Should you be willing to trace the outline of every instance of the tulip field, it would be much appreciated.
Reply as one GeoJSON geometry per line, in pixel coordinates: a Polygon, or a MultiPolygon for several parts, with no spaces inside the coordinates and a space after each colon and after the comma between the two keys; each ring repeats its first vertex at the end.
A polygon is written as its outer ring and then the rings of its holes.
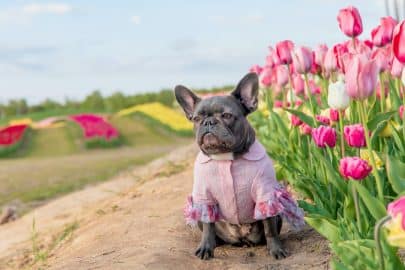
{"type": "Polygon", "coordinates": [[[289,40],[282,41],[272,46],[263,66],[255,65],[250,70],[260,75],[261,95],[265,105],[251,117],[258,136],[277,165],[277,175],[289,183],[301,195],[300,206],[306,211],[306,222],[329,240],[333,255],[331,265],[333,269],[393,269],[405,269],[399,250],[405,247],[405,127],[403,117],[405,97],[405,21],[399,22],[390,17],[384,17],[365,39],[359,38],[363,31],[361,14],[352,6],[339,10],[337,20],[339,28],[347,38],[329,47],[324,43],[313,49],[295,44],[289,40]]]}
{"type": "Polygon", "coordinates": [[[22,144],[24,136],[28,131],[29,127],[25,124],[19,124],[15,125],[11,125],[4,128],[0,130],[0,156],[4,156],[16,150],[22,144]]]}
{"type": "Polygon", "coordinates": [[[83,114],[79,115],[73,115],[68,118],[77,123],[81,128],[83,132],[83,136],[87,147],[108,146],[113,146],[119,143],[119,133],[117,129],[116,129],[102,117],[97,115],[91,114],[83,114]]]}

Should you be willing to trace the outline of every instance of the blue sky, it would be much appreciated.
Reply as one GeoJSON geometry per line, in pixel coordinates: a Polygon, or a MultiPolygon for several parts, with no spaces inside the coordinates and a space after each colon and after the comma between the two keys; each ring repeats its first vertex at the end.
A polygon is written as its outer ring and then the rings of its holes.
{"type": "Polygon", "coordinates": [[[339,9],[350,4],[357,6],[363,18],[364,30],[362,37],[367,37],[384,12],[383,0],[359,0],[355,1],[333,0],[288,0],[216,1],[212,0],[198,1],[163,0],[103,1],[66,0],[44,1],[2,0],[0,4],[0,74],[1,88],[0,103],[12,98],[24,97],[31,103],[35,103],[47,97],[61,101],[66,97],[80,99],[96,88],[106,95],[118,90],[128,93],[154,91],[181,83],[193,87],[208,87],[236,83],[252,64],[263,62],[269,45],[284,39],[291,39],[297,44],[313,46],[321,42],[331,44],[345,39],[344,35],[339,31],[336,18],[339,9]]]}

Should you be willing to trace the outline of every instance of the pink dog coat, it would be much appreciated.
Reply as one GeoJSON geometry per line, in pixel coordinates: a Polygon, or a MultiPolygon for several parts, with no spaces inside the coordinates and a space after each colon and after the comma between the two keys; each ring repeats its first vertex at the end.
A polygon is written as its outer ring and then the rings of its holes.
{"type": "Polygon", "coordinates": [[[263,146],[256,140],[247,153],[234,160],[214,160],[202,152],[199,153],[195,162],[194,171],[194,182],[192,196],[189,196],[187,205],[184,210],[185,217],[188,224],[196,224],[197,220],[207,223],[223,220],[233,224],[245,224],[275,216],[280,215],[288,221],[294,228],[298,228],[304,224],[303,213],[287,190],[277,182],[272,162],[267,155],[263,146]]]}

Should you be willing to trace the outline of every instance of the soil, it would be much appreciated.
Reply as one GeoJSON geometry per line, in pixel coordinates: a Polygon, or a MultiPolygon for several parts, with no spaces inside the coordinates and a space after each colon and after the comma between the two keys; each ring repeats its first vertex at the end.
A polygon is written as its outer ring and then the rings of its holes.
{"type": "Polygon", "coordinates": [[[220,246],[215,249],[215,259],[203,262],[193,255],[200,239],[200,231],[185,225],[182,210],[186,198],[192,187],[192,162],[198,150],[193,146],[186,146],[168,155],[130,173],[122,174],[103,184],[70,194],[49,203],[13,222],[0,226],[0,269],[177,269],[306,269],[329,269],[329,261],[330,255],[327,241],[308,226],[300,232],[293,232],[287,225],[283,228],[281,238],[290,255],[286,259],[276,260],[267,254],[265,246],[247,247],[220,246]]]}

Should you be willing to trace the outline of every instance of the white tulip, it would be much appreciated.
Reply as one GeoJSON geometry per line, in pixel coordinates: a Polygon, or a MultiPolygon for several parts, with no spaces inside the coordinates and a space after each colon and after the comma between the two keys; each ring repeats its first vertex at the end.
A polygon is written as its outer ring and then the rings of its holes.
{"type": "Polygon", "coordinates": [[[350,101],[350,97],[348,95],[346,91],[345,83],[343,81],[339,80],[337,82],[333,83],[330,84],[328,90],[328,105],[333,109],[338,110],[342,110],[346,109],[349,105],[350,101]]]}

